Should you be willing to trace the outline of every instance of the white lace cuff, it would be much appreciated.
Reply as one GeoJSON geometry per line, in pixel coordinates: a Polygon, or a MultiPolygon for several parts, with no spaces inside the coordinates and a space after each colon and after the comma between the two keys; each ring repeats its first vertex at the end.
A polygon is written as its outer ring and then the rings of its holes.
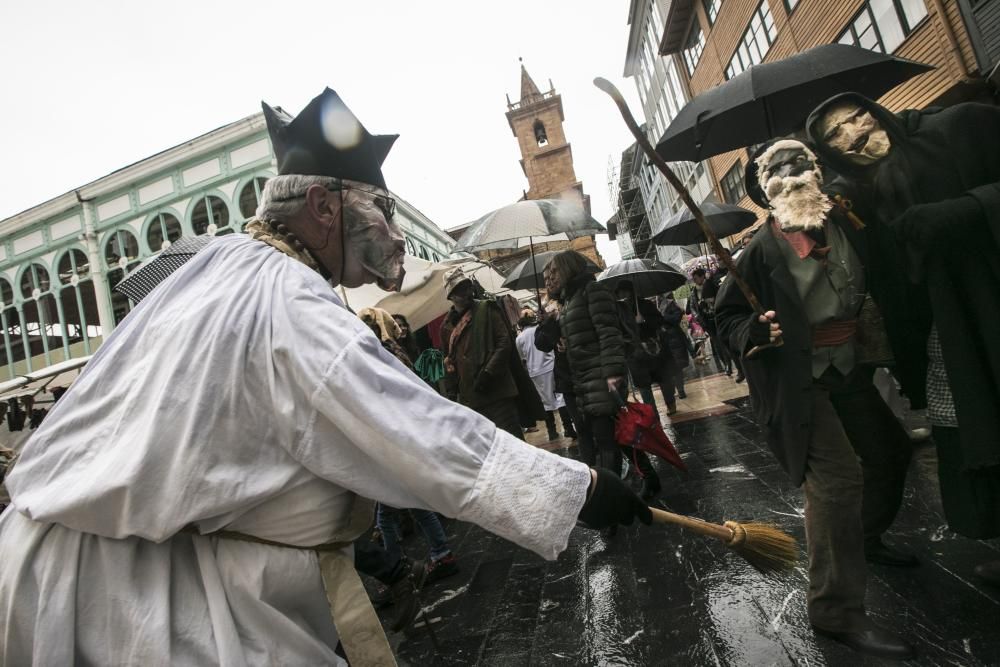
{"type": "Polygon", "coordinates": [[[591,478],[589,467],[582,463],[538,449],[498,429],[493,444],[484,462],[469,499],[458,518],[471,522],[537,553],[548,560],[553,560],[567,547],[568,539],[583,505],[591,478]]]}

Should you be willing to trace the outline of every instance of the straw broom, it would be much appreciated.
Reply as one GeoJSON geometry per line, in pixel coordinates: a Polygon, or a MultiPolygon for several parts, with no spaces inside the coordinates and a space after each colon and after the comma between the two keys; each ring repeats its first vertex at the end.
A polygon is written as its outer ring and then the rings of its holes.
{"type": "Polygon", "coordinates": [[[722,525],[710,523],[699,519],[673,513],[650,506],[654,523],[674,524],[690,531],[718,539],[762,573],[770,573],[794,568],[799,558],[799,550],[796,540],[773,525],[760,523],[740,523],[733,521],[727,521],[722,525]]]}

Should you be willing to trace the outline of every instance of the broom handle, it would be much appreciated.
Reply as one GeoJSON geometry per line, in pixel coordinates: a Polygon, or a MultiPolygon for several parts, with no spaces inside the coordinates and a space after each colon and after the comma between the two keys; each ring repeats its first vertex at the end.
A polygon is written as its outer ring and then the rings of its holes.
{"type": "MultiPolygon", "coordinates": [[[[757,316],[762,316],[765,311],[756,296],[737,270],[730,253],[721,243],[708,225],[700,208],[694,201],[687,189],[674,173],[666,162],[654,149],[636,122],[619,90],[606,79],[599,77],[594,79],[594,85],[609,95],[618,107],[625,122],[640,147],[649,159],[665,177],[681,198],[694,217],[717,257],[728,270],[729,277],[735,281],[757,316]]],[[[756,346],[748,352],[747,356],[752,357],[762,350],[771,347],[777,347],[783,344],[779,336],[768,344],[756,346]]]]}
{"type": "Polygon", "coordinates": [[[674,524],[697,533],[717,538],[727,544],[733,540],[734,534],[727,526],[710,523],[703,520],[673,513],[650,506],[654,523],[674,524]]]}

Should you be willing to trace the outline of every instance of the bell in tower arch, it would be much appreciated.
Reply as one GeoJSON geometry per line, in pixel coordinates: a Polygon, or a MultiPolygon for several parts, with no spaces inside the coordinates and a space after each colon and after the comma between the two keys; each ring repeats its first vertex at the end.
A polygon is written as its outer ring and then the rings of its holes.
{"type": "Polygon", "coordinates": [[[536,120],[533,127],[535,139],[539,146],[543,146],[547,145],[548,141],[544,126],[540,120],[536,120]]]}

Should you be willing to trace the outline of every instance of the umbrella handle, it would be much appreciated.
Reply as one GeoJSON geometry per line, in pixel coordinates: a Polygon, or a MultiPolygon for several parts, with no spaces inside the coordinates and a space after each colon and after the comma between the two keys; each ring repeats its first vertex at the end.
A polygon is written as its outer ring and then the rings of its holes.
{"type": "MultiPolygon", "coordinates": [[[[610,96],[619,109],[625,123],[640,147],[649,159],[665,177],[681,198],[694,217],[717,257],[728,270],[730,276],[735,282],[757,315],[763,315],[765,311],[754,293],[739,273],[730,253],[721,243],[708,225],[700,208],[694,201],[686,187],[673,172],[665,161],[655,150],[636,122],[620,92],[611,82],[603,78],[599,77],[594,79],[594,85],[610,96]]],[[[776,347],[782,344],[780,337],[769,344],[752,349],[748,357],[768,347],[776,347]]]]}

